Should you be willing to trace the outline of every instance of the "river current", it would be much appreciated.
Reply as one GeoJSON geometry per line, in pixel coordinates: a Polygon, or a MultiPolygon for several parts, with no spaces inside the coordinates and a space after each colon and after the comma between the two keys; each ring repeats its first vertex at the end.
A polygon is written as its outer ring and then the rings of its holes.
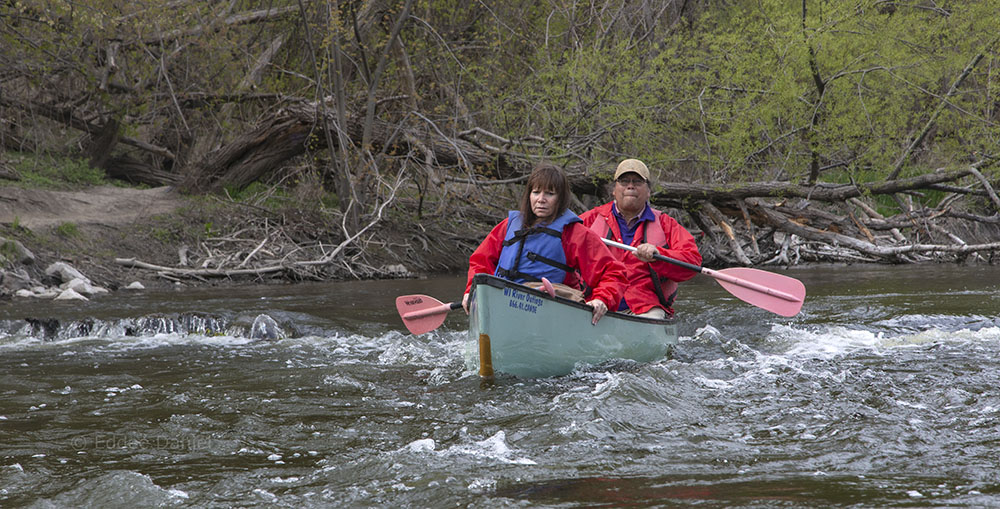
{"type": "Polygon", "coordinates": [[[809,293],[799,316],[784,319],[736,299],[707,275],[683,284],[677,304],[681,342],[667,358],[649,363],[614,361],[550,379],[521,379],[505,375],[483,381],[465,362],[468,321],[462,310],[452,311],[442,327],[421,336],[409,335],[395,311],[395,296],[422,293],[447,302],[461,297],[464,280],[453,278],[113,293],[84,303],[19,300],[0,302],[0,506],[57,507],[561,507],[626,506],[771,507],[1000,506],[1000,267],[929,265],[925,266],[831,266],[773,270],[803,280],[809,293]]]}

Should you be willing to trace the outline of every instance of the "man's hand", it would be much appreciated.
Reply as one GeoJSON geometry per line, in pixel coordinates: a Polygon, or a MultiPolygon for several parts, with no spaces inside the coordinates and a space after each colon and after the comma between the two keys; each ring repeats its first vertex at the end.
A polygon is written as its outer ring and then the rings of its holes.
{"type": "Polygon", "coordinates": [[[608,309],[606,305],[602,300],[598,299],[594,299],[585,303],[593,308],[592,319],[592,324],[596,325],[600,319],[604,316],[608,309]]]}
{"type": "Polygon", "coordinates": [[[469,297],[469,293],[465,293],[463,296],[462,302],[462,306],[467,315],[469,314],[468,301],[469,297]]]}
{"type": "Polygon", "coordinates": [[[655,245],[649,243],[645,243],[638,246],[634,252],[634,255],[639,259],[644,262],[652,262],[654,259],[654,255],[659,254],[659,251],[655,245]]]}

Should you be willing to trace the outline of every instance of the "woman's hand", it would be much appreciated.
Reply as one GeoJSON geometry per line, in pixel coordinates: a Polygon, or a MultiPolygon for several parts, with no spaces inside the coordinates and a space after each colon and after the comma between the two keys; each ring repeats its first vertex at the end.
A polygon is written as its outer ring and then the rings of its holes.
{"type": "Polygon", "coordinates": [[[469,297],[469,293],[465,293],[463,296],[462,302],[462,306],[467,315],[469,314],[468,301],[469,297]]]}
{"type": "Polygon", "coordinates": [[[600,319],[604,316],[608,309],[606,305],[602,300],[598,299],[594,299],[585,303],[593,308],[592,319],[592,324],[596,325],[600,319]]]}

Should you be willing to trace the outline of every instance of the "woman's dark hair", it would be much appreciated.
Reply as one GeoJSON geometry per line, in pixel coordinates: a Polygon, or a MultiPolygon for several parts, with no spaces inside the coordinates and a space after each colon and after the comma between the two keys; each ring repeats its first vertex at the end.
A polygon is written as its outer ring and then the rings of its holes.
{"type": "Polygon", "coordinates": [[[563,214],[568,207],[570,199],[570,193],[566,176],[560,168],[553,164],[544,162],[538,164],[534,169],[528,179],[520,203],[519,209],[525,227],[534,226],[538,219],[531,209],[530,196],[533,189],[552,190],[557,196],[557,203],[553,219],[563,214]]]}

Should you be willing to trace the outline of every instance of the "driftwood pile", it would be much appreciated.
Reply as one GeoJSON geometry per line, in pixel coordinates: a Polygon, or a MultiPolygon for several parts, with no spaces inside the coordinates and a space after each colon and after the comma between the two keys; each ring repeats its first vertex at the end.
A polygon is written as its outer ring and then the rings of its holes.
{"type": "Polygon", "coordinates": [[[937,172],[917,177],[873,184],[807,186],[782,183],[748,185],[724,189],[679,184],[667,185],[653,200],[663,206],[678,207],[686,203],[685,210],[707,239],[700,242],[708,265],[792,265],[802,262],[914,263],[931,261],[978,262],[994,263],[1000,259],[1000,201],[993,186],[978,168],[982,161],[961,170],[937,172]],[[904,212],[885,218],[870,204],[878,196],[891,197],[904,212]],[[922,207],[915,198],[928,189],[948,193],[935,207],[922,207]],[[991,215],[975,214],[962,209],[977,199],[995,212],[991,215]]]}

